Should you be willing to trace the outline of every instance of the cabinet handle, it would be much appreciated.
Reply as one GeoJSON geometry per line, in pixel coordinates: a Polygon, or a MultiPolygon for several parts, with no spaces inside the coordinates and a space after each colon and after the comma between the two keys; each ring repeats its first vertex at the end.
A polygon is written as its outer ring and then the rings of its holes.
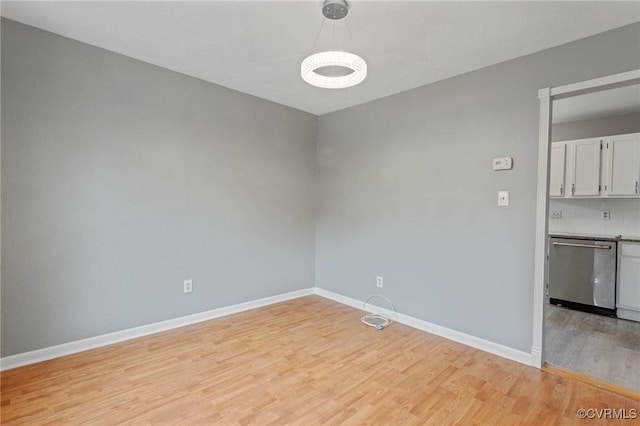
{"type": "Polygon", "coordinates": [[[573,182],[572,185],[571,191],[572,195],[575,194],[575,185],[573,182]]]}
{"type": "MultiPolygon", "coordinates": [[[[560,184],[560,195],[564,195],[564,185],[562,184],[560,184]]],[[[636,188],[637,190],[637,186],[636,184],[636,188]]]]}
{"type": "Polygon", "coordinates": [[[635,193],[638,194],[639,192],[639,181],[636,181],[635,184],[635,193]]]}
{"type": "Polygon", "coordinates": [[[612,248],[611,246],[605,245],[593,244],[595,245],[585,244],[571,243],[553,242],[552,245],[557,246],[574,247],[585,248],[600,249],[607,250],[611,250],[612,248]]]}

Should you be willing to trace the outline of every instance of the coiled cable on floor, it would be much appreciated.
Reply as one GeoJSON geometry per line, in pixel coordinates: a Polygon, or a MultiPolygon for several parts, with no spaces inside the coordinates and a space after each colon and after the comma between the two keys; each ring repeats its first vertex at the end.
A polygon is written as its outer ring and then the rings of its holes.
{"type": "MultiPolygon", "coordinates": [[[[373,327],[380,330],[388,326],[392,323],[391,319],[383,315],[374,313],[369,313],[361,316],[361,322],[366,325],[373,327]]],[[[366,299],[363,304],[363,310],[366,311],[366,306],[370,299],[375,298],[381,298],[386,300],[392,308],[394,313],[397,321],[397,312],[395,307],[388,297],[378,294],[373,294],[366,299]]]]}

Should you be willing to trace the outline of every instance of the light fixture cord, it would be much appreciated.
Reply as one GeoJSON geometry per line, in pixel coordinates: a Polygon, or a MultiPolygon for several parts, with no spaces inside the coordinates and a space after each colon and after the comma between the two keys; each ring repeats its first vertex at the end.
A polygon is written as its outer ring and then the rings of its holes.
{"type": "Polygon", "coordinates": [[[353,36],[348,23],[348,19],[346,16],[344,19],[350,37],[353,43],[355,49],[358,50],[358,46],[353,36]]]}
{"type": "Polygon", "coordinates": [[[324,24],[326,20],[326,16],[325,18],[324,16],[320,27],[316,37],[314,43],[312,50],[313,51],[315,51],[318,40],[322,30],[324,24]]]}
{"type": "MultiPolygon", "coordinates": [[[[334,19],[333,24],[333,45],[336,46],[336,39],[335,34],[336,22],[334,19]]],[[[336,67],[331,67],[331,76],[334,77],[335,77],[336,67]]]]}

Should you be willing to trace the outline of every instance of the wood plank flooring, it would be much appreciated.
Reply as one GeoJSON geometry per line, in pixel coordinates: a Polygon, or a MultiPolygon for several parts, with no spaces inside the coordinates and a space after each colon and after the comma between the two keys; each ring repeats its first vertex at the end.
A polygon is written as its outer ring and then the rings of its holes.
{"type": "MultiPolygon", "coordinates": [[[[311,296],[4,372],[1,376],[1,424],[41,425],[46,424],[294,424],[305,425],[328,424],[533,424],[598,424],[604,421],[577,418],[577,409],[624,409],[629,418],[636,409],[640,416],[640,402],[603,391],[589,385],[531,368],[397,323],[381,331],[360,324],[360,311],[316,296],[311,296]]],[[[640,425],[640,419],[624,420],[625,425],[640,425]]]]}

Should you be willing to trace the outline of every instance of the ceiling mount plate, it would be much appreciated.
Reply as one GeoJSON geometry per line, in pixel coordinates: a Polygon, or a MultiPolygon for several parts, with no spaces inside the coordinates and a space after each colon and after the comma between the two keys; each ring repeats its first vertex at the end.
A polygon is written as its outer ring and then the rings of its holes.
{"type": "Polygon", "coordinates": [[[345,0],[325,0],[322,10],[323,15],[328,19],[337,20],[344,18],[348,12],[348,8],[347,4],[345,0]]]}

